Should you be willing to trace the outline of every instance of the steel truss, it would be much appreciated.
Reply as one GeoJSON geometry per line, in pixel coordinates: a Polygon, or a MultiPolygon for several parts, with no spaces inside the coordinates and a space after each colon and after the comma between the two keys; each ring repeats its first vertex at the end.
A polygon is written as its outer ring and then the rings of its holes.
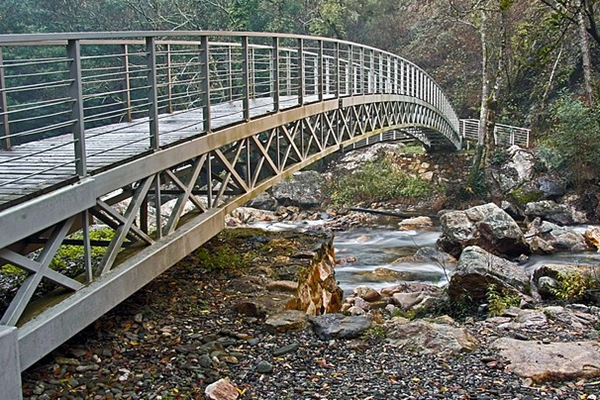
{"type": "MultiPolygon", "coordinates": [[[[77,165],[81,176],[72,183],[0,211],[2,226],[16,227],[17,234],[0,232],[0,264],[10,264],[26,271],[28,275],[0,320],[0,337],[13,338],[12,327],[18,327],[19,371],[25,369],[125,299],[223,229],[227,214],[291,174],[342,149],[391,132],[400,132],[421,141],[428,151],[451,151],[461,147],[457,120],[446,102],[439,90],[424,73],[383,53],[346,43],[349,61],[342,66],[339,44],[328,50],[334,54],[326,57],[322,40],[308,50],[303,47],[313,38],[300,38],[296,53],[280,60],[278,39],[270,49],[271,77],[261,84],[269,87],[272,110],[253,117],[250,96],[251,80],[259,80],[265,74],[249,73],[252,63],[266,47],[256,47],[252,53],[244,35],[240,47],[225,46],[219,57],[241,57],[242,98],[235,98],[232,83],[226,88],[232,108],[242,109],[240,121],[216,128],[212,126],[211,79],[210,68],[204,68],[200,87],[203,132],[161,147],[158,108],[149,109],[150,150],[137,157],[90,174],[85,174],[85,162],[77,165]],[[62,244],[77,244],[84,249],[84,273],[77,278],[67,277],[49,267],[62,244]],[[93,224],[98,222],[112,229],[114,235],[108,243],[97,243],[90,239],[93,224]],[[41,282],[49,282],[57,288],[45,295],[43,307],[34,297],[41,282]],[[106,251],[100,260],[92,260],[92,245],[106,245],[106,251]],[[281,106],[296,89],[296,104],[285,109],[281,106]],[[306,68],[304,57],[314,58],[313,69],[306,68]],[[324,73],[333,65],[336,74],[324,73]],[[288,80],[279,82],[279,77],[288,74],[288,80]],[[294,69],[294,74],[279,68],[294,69]]],[[[156,100],[156,54],[148,50],[148,73],[152,83],[149,98],[156,100]]],[[[209,45],[204,35],[200,42],[199,59],[209,64],[209,45]]],[[[77,58],[77,43],[69,38],[69,51],[77,58]]],[[[80,161],[85,159],[85,145],[76,149],[80,161]]],[[[146,49],[155,49],[154,37],[146,40],[146,49]]],[[[233,79],[228,71],[220,80],[233,79]]]]}

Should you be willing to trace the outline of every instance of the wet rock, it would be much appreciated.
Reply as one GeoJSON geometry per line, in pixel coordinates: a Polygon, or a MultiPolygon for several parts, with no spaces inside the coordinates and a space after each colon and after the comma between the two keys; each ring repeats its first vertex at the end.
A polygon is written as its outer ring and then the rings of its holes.
{"type": "Polygon", "coordinates": [[[392,296],[394,303],[399,306],[402,310],[406,311],[414,309],[426,309],[435,305],[441,298],[441,293],[435,295],[431,293],[423,292],[413,292],[411,293],[397,293],[392,296]]]}
{"type": "Polygon", "coordinates": [[[588,222],[585,214],[568,205],[558,204],[551,200],[541,200],[543,201],[533,202],[527,204],[524,211],[526,216],[533,220],[534,218],[539,217],[544,220],[561,225],[565,225],[582,224],[588,222]]]}
{"type": "Polygon", "coordinates": [[[381,294],[385,296],[392,296],[396,293],[406,293],[421,292],[437,294],[442,294],[443,290],[439,287],[434,285],[420,282],[413,282],[407,281],[391,286],[383,288],[380,291],[381,294]]]}
{"type": "Polygon", "coordinates": [[[537,341],[526,341],[509,338],[500,338],[493,343],[493,347],[500,351],[500,355],[510,361],[506,369],[524,378],[529,378],[536,382],[542,382],[560,380],[574,380],[584,378],[594,378],[600,376],[600,344],[594,341],[576,342],[558,342],[545,344],[537,341]]]}
{"type": "Polygon", "coordinates": [[[588,243],[594,247],[599,253],[600,251],[600,227],[598,226],[589,226],[586,230],[584,234],[584,236],[588,243]]]}
{"type": "Polygon", "coordinates": [[[484,300],[491,284],[495,285],[498,290],[511,290],[528,295],[529,293],[529,277],[522,267],[505,259],[496,256],[477,246],[472,246],[464,249],[454,273],[452,276],[448,289],[448,293],[451,298],[459,301],[466,296],[474,300],[484,300]]]}
{"type": "Polygon", "coordinates": [[[323,340],[340,339],[350,339],[358,337],[371,326],[371,323],[366,316],[345,316],[341,314],[325,314],[325,315],[309,318],[314,330],[318,337],[323,340]]]}
{"type": "Polygon", "coordinates": [[[400,230],[428,230],[433,229],[434,224],[430,217],[421,216],[419,217],[403,219],[398,225],[400,230]]]}
{"type": "Polygon", "coordinates": [[[239,393],[237,387],[227,379],[221,379],[207,386],[205,390],[205,393],[207,400],[235,400],[239,398],[239,393]]]}
{"type": "Polygon", "coordinates": [[[439,318],[433,321],[420,320],[410,321],[404,318],[396,317],[386,322],[385,327],[387,334],[387,339],[391,344],[415,353],[445,355],[463,352],[471,352],[475,350],[479,343],[466,329],[456,326],[450,318],[439,318]]]}
{"type": "Polygon", "coordinates": [[[274,221],[278,221],[278,216],[274,212],[247,207],[239,207],[230,213],[230,217],[239,220],[242,224],[246,224],[254,222],[274,221]]]}
{"type": "Polygon", "coordinates": [[[382,297],[380,293],[374,289],[368,286],[364,285],[359,285],[361,286],[358,286],[353,289],[353,293],[354,295],[363,299],[368,302],[370,302],[378,300],[382,297]]]}
{"type": "Polygon", "coordinates": [[[463,249],[468,246],[476,245],[498,255],[516,256],[529,253],[529,249],[525,241],[525,237],[517,224],[508,214],[495,204],[491,203],[485,205],[477,206],[464,211],[452,211],[444,214],[439,218],[442,229],[442,235],[437,242],[438,247],[455,257],[459,256],[463,249]]]}
{"type": "Polygon", "coordinates": [[[543,221],[538,217],[529,225],[527,235],[527,241],[532,251],[537,254],[549,254],[562,251],[579,252],[583,251],[587,249],[585,237],[581,234],[568,228],[559,226],[553,223],[547,221],[543,221]]]}

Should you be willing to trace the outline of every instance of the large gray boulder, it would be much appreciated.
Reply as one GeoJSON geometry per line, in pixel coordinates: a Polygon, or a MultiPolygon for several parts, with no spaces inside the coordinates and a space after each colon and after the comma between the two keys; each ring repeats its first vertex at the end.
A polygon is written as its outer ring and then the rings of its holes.
{"type": "Polygon", "coordinates": [[[296,206],[305,209],[315,207],[321,204],[322,198],[322,188],[324,181],[323,175],[315,171],[300,171],[293,174],[289,180],[282,181],[273,187],[271,191],[272,197],[276,199],[278,204],[286,206],[296,206]]]}
{"type": "Polygon", "coordinates": [[[504,193],[508,193],[532,179],[534,173],[535,157],[530,151],[523,149],[513,144],[508,150],[508,159],[497,169],[492,172],[496,181],[499,183],[500,187],[504,193]]]}
{"type": "Polygon", "coordinates": [[[529,248],[526,243],[524,235],[518,225],[510,215],[493,203],[489,203],[462,211],[454,211],[443,214],[440,218],[440,222],[442,229],[442,234],[437,243],[438,247],[450,254],[458,258],[465,247],[476,245],[494,254],[512,257],[516,257],[522,254],[529,254],[529,248]]]}
{"type": "Polygon", "coordinates": [[[447,355],[474,351],[478,346],[478,342],[466,329],[455,324],[453,320],[447,316],[443,316],[432,321],[422,320],[411,321],[400,317],[396,317],[386,322],[385,326],[386,334],[386,339],[391,345],[400,347],[412,352],[420,354],[426,354],[447,355]]]}
{"type": "Polygon", "coordinates": [[[588,222],[584,212],[578,211],[573,206],[562,204],[558,204],[551,200],[541,200],[543,201],[532,202],[527,204],[524,211],[525,215],[531,219],[538,217],[544,220],[561,225],[583,224],[588,222]]]}
{"type": "Polygon", "coordinates": [[[494,255],[477,246],[469,246],[462,253],[455,271],[450,281],[448,292],[449,298],[459,301],[468,298],[477,301],[485,301],[491,284],[495,286],[497,292],[509,291],[529,295],[530,290],[530,280],[528,275],[522,267],[505,259],[494,255]]]}
{"type": "Polygon", "coordinates": [[[541,221],[538,216],[530,225],[527,234],[527,241],[532,252],[538,254],[550,254],[563,251],[572,252],[579,252],[587,250],[588,246],[584,235],[566,227],[562,227],[547,221],[541,221]]]}

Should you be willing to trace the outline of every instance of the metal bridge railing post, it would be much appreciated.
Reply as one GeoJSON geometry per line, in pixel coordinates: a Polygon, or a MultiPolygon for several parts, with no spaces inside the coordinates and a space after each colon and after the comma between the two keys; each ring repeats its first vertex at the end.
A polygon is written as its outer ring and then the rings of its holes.
{"type": "Polygon", "coordinates": [[[229,101],[233,101],[234,97],[233,82],[233,70],[232,66],[233,62],[232,54],[232,50],[231,46],[227,46],[227,66],[226,64],[227,71],[227,91],[228,95],[227,97],[229,101]]]}
{"type": "Polygon", "coordinates": [[[87,175],[86,149],[85,142],[84,100],[83,99],[81,63],[80,44],[79,40],[69,40],[67,46],[67,55],[69,59],[69,75],[71,82],[69,89],[69,94],[72,100],[71,118],[74,122],[72,128],[72,132],[74,141],[75,167],[77,175],[83,177],[87,175]]]}
{"type": "MultiPolygon", "coordinates": [[[[335,42],[335,49],[334,47],[335,55],[335,65],[334,88],[334,92],[335,98],[339,98],[340,96],[340,87],[341,69],[341,65],[340,46],[339,42],[335,42]]],[[[347,76],[346,74],[345,78],[347,81],[347,76]]]]}
{"type": "Polygon", "coordinates": [[[167,87],[166,85],[167,93],[168,106],[167,113],[173,113],[173,106],[172,95],[173,87],[172,69],[171,48],[171,44],[166,44],[166,71],[167,87]]]}
{"type": "Polygon", "coordinates": [[[209,133],[211,130],[211,120],[210,97],[210,71],[209,64],[210,60],[209,53],[209,41],[207,36],[201,36],[200,45],[200,96],[202,112],[202,116],[204,128],[204,132],[209,133]]]}
{"type": "Polygon", "coordinates": [[[399,77],[398,72],[398,59],[396,58],[394,58],[394,63],[393,61],[394,68],[392,86],[392,92],[395,94],[399,94],[398,89],[398,81],[399,77]]]}
{"type": "Polygon", "coordinates": [[[17,327],[7,326],[0,326],[0,359],[2,362],[2,374],[0,374],[0,398],[5,399],[11,399],[18,400],[22,399],[20,358],[19,354],[18,331],[17,327]]]}
{"type": "Polygon", "coordinates": [[[148,94],[148,99],[149,107],[148,111],[149,121],[150,145],[152,149],[159,149],[160,145],[159,134],[159,128],[158,115],[159,115],[157,79],[156,50],[156,41],[155,37],[146,37],[147,76],[148,94]]]}
{"type": "Polygon", "coordinates": [[[374,87],[376,86],[375,79],[375,57],[374,50],[371,49],[369,52],[369,63],[368,84],[367,93],[373,93],[375,92],[374,87]]]}
{"type": "Polygon", "coordinates": [[[359,70],[359,94],[364,94],[365,92],[364,88],[365,80],[365,64],[364,53],[364,49],[365,48],[361,47],[359,53],[359,59],[360,63],[359,70]]]}
{"type": "Polygon", "coordinates": [[[6,150],[10,150],[11,146],[10,133],[9,119],[8,112],[8,104],[7,100],[5,74],[4,70],[3,51],[2,47],[0,47],[0,110],[2,129],[1,136],[2,134],[2,147],[6,150]]]}
{"type": "Polygon", "coordinates": [[[318,74],[318,79],[315,79],[316,86],[315,89],[317,92],[319,101],[323,101],[326,89],[324,80],[325,68],[324,51],[323,47],[324,45],[322,40],[318,40],[318,67],[316,70],[317,76],[318,74]]]}
{"type": "Polygon", "coordinates": [[[304,42],[301,37],[298,41],[298,61],[299,75],[298,80],[299,78],[298,91],[298,101],[299,105],[304,105],[305,76],[304,55],[304,42]]]}
{"type": "Polygon", "coordinates": [[[123,60],[122,64],[123,70],[123,87],[122,100],[124,104],[125,112],[125,117],[127,122],[132,122],[131,93],[131,83],[130,79],[129,56],[129,47],[126,43],[121,46],[123,56],[123,60]]]}
{"type": "Polygon", "coordinates": [[[251,93],[250,82],[250,65],[249,54],[249,41],[248,36],[241,36],[242,56],[242,75],[243,105],[243,118],[246,122],[250,120],[250,97],[251,93]]]}
{"type": "Polygon", "coordinates": [[[273,40],[273,44],[272,71],[273,99],[273,104],[275,113],[280,111],[280,86],[279,51],[279,38],[274,36],[273,40]]]}

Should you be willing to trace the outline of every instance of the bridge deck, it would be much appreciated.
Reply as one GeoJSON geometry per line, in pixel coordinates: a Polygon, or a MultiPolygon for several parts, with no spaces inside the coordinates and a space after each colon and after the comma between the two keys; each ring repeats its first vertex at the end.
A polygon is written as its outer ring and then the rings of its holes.
{"type": "MultiPolygon", "coordinates": [[[[70,183],[76,180],[73,140],[71,135],[61,135],[15,146],[10,151],[0,150],[0,210],[5,209],[21,202],[70,183]]],[[[88,172],[92,175],[137,158],[151,151],[148,118],[142,118],[129,123],[120,123],[86,130],[86,151],[88,172]]],[[[160,146],[166,147],[204,134],[203,127],[203,113],[201,109],[193,109],[159,116],[160,146]]],[[[211,125],[213,130],[244,121],[241,101],[211,105],[211,125]]],[[[250,101],[250,118],[265,115],[274,111],[273,98],[261,98],[250,101]]],[[[286,96],[280,100],[280,109],[290,108],[298,105],[298,98],[294,96],[286,96]]],[[[315,102],[318,96],[305,96],[305,103],[315,102]]]]}

